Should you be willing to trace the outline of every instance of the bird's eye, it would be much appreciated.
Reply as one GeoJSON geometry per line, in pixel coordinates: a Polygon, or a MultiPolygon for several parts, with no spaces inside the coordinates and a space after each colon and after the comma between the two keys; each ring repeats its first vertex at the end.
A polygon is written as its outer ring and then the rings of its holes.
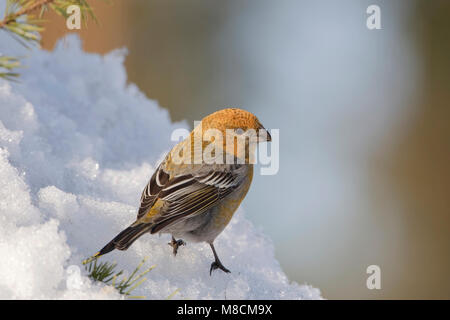
{"type": "Polygon", "coordinates": [[[238,128],[236,129],[235,130],[236,134],[241,135],[245,132],[244,131],[242,128],[238,128]]]}

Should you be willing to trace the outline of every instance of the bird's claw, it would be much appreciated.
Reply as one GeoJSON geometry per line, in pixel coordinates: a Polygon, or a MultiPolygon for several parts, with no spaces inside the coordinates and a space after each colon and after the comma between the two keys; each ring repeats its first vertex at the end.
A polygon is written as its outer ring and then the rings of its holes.
{"type": "Polygon", "coordinates": [[[173,253],[175,257],[178,251],[178,247],[186,245],[186,242],[181,239],[178,240],[172,239],[172,241],[168,243],[173,249],[173,253]]]}
{"type": "Polygon", "coordinates": [[[217,270],[215,269],[220,269],[226,273],[230,273],[230,271],[222,265],[223,264],[217,261],[215,261],[211,263],[210,272],[210,276],[212,275],[212,271],[217,270]]]}

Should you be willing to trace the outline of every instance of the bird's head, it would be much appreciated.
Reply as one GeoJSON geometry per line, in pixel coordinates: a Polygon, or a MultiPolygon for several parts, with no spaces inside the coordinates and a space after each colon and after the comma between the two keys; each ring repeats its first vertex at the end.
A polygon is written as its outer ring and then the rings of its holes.
{"type": "Polygon", "coordinates": [[[174,147],[170,154],[170,158],[177,164],[213,164],[234,163],[234,159],[239,163],[254,163],[255,157],[256,144],[260,142],[272,141],[269,133],[261,124],[255,115],[245,110],[234,108],[228,108],[213,113],[205,117],[194,129],[188,137],[174,147]]]}
{"type": "MultiPolygon", "coordinates": [[[[271,137],[268,131],[264,128],[255,115],[247,111],[236,108],[227,108],[213,113],[205,117],[201,122],[201,124],[196,127],[191,134],[191,139],[202,139],[201,149],[197,150],[195,143],[191,144],[192,152],[209,150],[207,148],[213,147],[217,150],[219,149],[223,150],[222,155],[231,155],[237,158],[243,159],[247,163],[251,162],[250,158],[254,155],[254,151],[257,143],[262,142],[271,141],[271,137]]],[[[222,157],[218,154],[215,154],[214,151],[211,157],[222,157]]]]}
{"type": "Polygon", "coordinates": [[[203,134],[209,130],[219,130],[225,138],[230,135],[240,135],[247,134],[252,139],[257,139],[257,142],[271,141],[270,133],[264,128],[255,115],[245,110],[236,108],[226,108],[228,109],[223,109],[206,116],[202,121],[203,134]]]}

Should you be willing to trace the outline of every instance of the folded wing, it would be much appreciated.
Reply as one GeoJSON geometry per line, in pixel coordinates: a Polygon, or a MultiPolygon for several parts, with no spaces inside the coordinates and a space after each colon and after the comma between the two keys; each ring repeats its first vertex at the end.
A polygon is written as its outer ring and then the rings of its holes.
{"type": "Polygon", "coordinates": [[[162,166],[157,169],[142,193],[141,204],[138,215],[138,222],[142,218],[147,218],[146,215],[153,214],[151,221],[152,226],[150,232],[155,233],[160,231],[181,219],[194,215],[200,214],[206,211],[232,192],[239,186],[245,176],[245,165],[233,165],[235,166],[224,167],[219,170],[211,166],[211,170],[205,170],[201,173],[186,174],[171,178],[169,174],[165,172],[162,166]],[[160,207],[156,214],[151,209],[157,202],[160,207]]]}

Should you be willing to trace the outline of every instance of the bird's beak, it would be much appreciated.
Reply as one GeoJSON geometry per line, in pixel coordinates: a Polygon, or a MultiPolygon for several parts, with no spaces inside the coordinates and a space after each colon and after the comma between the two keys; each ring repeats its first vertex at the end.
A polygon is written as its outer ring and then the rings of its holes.
{"type": "Polygon", "coordinates": [[[264,130],[266,131],[267,139],[266,141],[271,142],[272,140],[272,138],[268,130],[264,130]]]}
{"type": "Polygon", "coordinates": [[[270,134],[268,130],[263,127],[260,128],[258,135],[258,141],[261,142],[268,142],[272,141],[271,135],[270,134]]]}

